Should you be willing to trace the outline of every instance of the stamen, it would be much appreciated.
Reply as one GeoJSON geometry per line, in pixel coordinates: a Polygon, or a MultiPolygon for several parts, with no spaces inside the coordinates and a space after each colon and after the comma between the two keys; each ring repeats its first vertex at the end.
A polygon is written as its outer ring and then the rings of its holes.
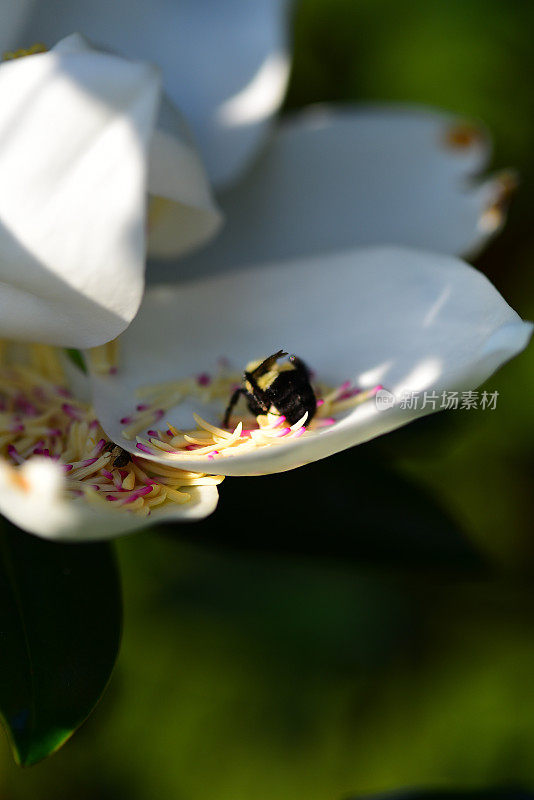
{"type": "Polygon", "coordinates": [[[136,411],[125,416],[119,422],[128,426],[122,431],[124,438],[136,438],[136,448],[142,453],[164,459],[169,463],[178,458],[206,456],[210,461],[237,455],[259,447],[281,446],[291,439],[319,434],[336,423],[340,415],[369,400],[382,386],[376,386],[366,391],[347,380],[336,388],[317,387],[316,394],[320,394],[314,416],[308,424],[308,411],[295,424],[289,425],[284,417],[273,405],[268,413],[258,415],[255,419],[240,419],[233,430],[224,429],[206,420],[197,413],[192,414],[197,427],[189,430],[179,430],[169,422],[165,422],[165,429],[158,429],[148,425],[185,399],[197,398],[206,405],[215,400],[225,404],[235,388],[239,386],[239,374],[229,370],[227,360],[219,363],[219,371],[213,374],[201,373],[194,378],[187,378],[153,386],[142,386],[136,394],[145,401],[136,405],[136,411]]]}
{"type": "MultiPolygon", "coordinates": [[[[183,487],[219,484],[224,476],[185,471],[171,467],[157,470],[158,465],[139,456],[131,456],[107,439],[97,420],[91,406],[72,397],[66,385],[58,349],[43,345],[30,345],[24,348],[25,360],[21,362],[21,350],[15,352],[0,341],[0,455],[13,465],[15,482],[20,476],[20,467],[30,458],[36,455],[58,461],[65,476],[65,492],[67,497],[108,505],[124,512],[148,515],[152,507],[186,503],[192,499],[190,493],[181,491],[183,487]],[[117,458],[117,450],[129,460],[125,463],[117,458]]],[[[137,411],[154,414],[151,404],[137,411]]],[[[156,417],[161,420],[165,412],[158,406],[156,417]]],[[[152,430],[155,440],[161,448],[158,431],[152,430]]],[[[137,448],[142,451],[144,447],[138,443],[137,448]]]]}
{"type": "Polygon", "coordinates": [[[118,370],[118,338],[102,345],[88,350],[88,358],[92,371],[102,375],[115,375],[118,370]]]}
{"type": "Polygon", "coordinates": [[[3,53],[2,60],[5,61],[14,60],[20,58],[37,54],[47,52],[47,47],[42,43],[36,43],[25,49],[19,49],[12,51],[7,51],[3,53]]]}

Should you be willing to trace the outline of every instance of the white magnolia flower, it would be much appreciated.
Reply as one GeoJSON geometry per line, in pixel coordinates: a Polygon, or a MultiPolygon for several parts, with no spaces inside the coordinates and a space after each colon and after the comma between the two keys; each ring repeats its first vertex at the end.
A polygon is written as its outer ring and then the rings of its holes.
{"type": "Polygon", "coordinates": [[[220,217],[212,203],[205,175],[192,146],[184,139],[177,115],[165,104],[157,131],[153,130],[159,105],[160,79],[155,67],[93,51],[80,36],[72,36],[59,43],[52,51],[4,62],[0,67],[0,282],[0,337],[82,347],[94,346],[115,338],[129,323],[138,309],[144,288],[146,193],[154,196],[148,221],[158,250],[181,253],[213,233],[220,217]]]}
{"type": "MultiPolygon", "coordinates": [[[[284,37],[280,34],[281,0],[234,0],[223,8],[205,0],[155,8],[141,1],[126,13],[122,2],[90,6],[67,0],[52,12],[47,2],[13,10],[12,21],[23,43],[81,29],[101,45],[162,64],[167,92],[185,108],[215,181],[228,187],[218,197],[229,223],[212,246],[180,262],[181,283],[150,289],[135,321],[121,337],[118,364],[94,353],[92,379],[96,414],[84,405],[82,435],[68,422],[56,446],[67,469],[68,500],[62,481],[57,515],[51,501],[43,515],[25,510],[15,474],[34,487],[35,509],[47,505],[28,465],[6,470],[0,508],[18,524],[43,535],[70,535],[73,512],[81,535],[85,535],[86,500],[98,504],[100,533],[117,501],[102,501],[98,493],[112,494],[111,483],[122,480],[137,507],[116,515],[129,520],[165,492],[165,479],[153,496],[150,475],[179,482],[196,481],[191,471],[233,475],[262,474],[296,467],[384,433],[433,408],[405,409],[399,399],[407,392],[468,391],[524,347],[531,332],[482,275],[452,256],[477,250],[503,222],[502,207],[511,182],[509,175],[478,181],[490,151],[483,130],[447,115],[418,109],[379,108],[308,115],[280,127],[241,181],[235,181],[267,132],[285,83],[284,37]],[[280,425],[280,418],[268,413],[246,431],[235,415],[235,429],[221,430],[220,423],[233,386],[245,364],[284,348],[299,355],[314,372],[324,404],[309,425],[280,425]],[[105,450],[104,437],[120,445],[146,477],[117,475],[97,459],[122,457],[105,450]],[[383,412],[374,399],[379,383],[394,399],[383,412]],[[85,469],[99,471],[98,489],[88,485],[85,469]],[[91,425],[102,425],[102,438],[90,438],[91,425]],[[404,245],[386,248],[361,248],[379,244],[404,245]],[[221,366],[220,358],[230,359],[233,367],[221,366]]],[[[216,503],[216,487],[199,486],[198,514],[207,513],[216,503]]],[[[163,150],[159,172],[162,182],[172,161],[163,150]]],[[[122,274],[116,285],[116,303],[129,285],[122,274]]],[[[6,448],[24,431],[7,431],[6,448]]],[[[32,440],[29,455],[44,448],[32,440]]],[[[60,422],[70,415],[61,404],[60,422]]],[[[23,462],[28,451],[15,446],[23,462]]],[[[48,460],[42,469],[59,469],[48,460]]]]}

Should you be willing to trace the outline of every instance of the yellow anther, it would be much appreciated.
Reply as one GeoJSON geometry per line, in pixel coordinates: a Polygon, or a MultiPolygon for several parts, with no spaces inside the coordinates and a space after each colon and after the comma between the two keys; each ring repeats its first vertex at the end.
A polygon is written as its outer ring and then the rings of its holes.
{"type": "Polygon", "coordinates": [[[34,44],[28,48],[24,49],[23,48],[12,51],[8,51],[3,53],[2,60],[7,61],[42,53],[47,52],[48,48],[42,43],[39,42],[34,44]]]}

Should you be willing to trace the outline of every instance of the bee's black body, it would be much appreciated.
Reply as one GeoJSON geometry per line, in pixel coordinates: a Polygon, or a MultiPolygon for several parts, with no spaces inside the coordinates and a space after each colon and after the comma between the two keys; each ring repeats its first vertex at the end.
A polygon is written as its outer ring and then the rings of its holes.
{"type": "Polygon", "coordinates": [[[305,363],[293,354],[281,368],[275,363],[288,353],[278,351],[260,363],[248,366],[243,375],[243,387],[236,389],[231,398],[224,417],[223,426],[228,427],[230,414],[240,395],[244,394],[249,410],[256,416],[267,413],[272,406],[292,425],[299,421],[307,411],[308,415],[306,422],[310,421],[315,414],[317,403],[314,391],[310,382],[310,373],[305,363]]]}
{"type": "Polygon", "coordinates": [[[112,452],[113,461],[112,464],[114,468],[124,468],[131,460],[131,455],[125,450],[111,441],[105,445],[102,452],[112,452]]]}

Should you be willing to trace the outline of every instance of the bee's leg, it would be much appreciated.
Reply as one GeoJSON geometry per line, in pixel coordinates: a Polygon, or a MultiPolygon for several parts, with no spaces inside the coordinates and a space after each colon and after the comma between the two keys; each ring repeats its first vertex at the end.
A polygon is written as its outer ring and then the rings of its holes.
{"type": "Polygon", "coordinates": [[[246,394],[245,390],[241,386],[233,392],[225,412],[223,420],[222,425],[225,428],[229,427],[229,420],[231,413],[239,398],[240,394],[246,394]]]}

